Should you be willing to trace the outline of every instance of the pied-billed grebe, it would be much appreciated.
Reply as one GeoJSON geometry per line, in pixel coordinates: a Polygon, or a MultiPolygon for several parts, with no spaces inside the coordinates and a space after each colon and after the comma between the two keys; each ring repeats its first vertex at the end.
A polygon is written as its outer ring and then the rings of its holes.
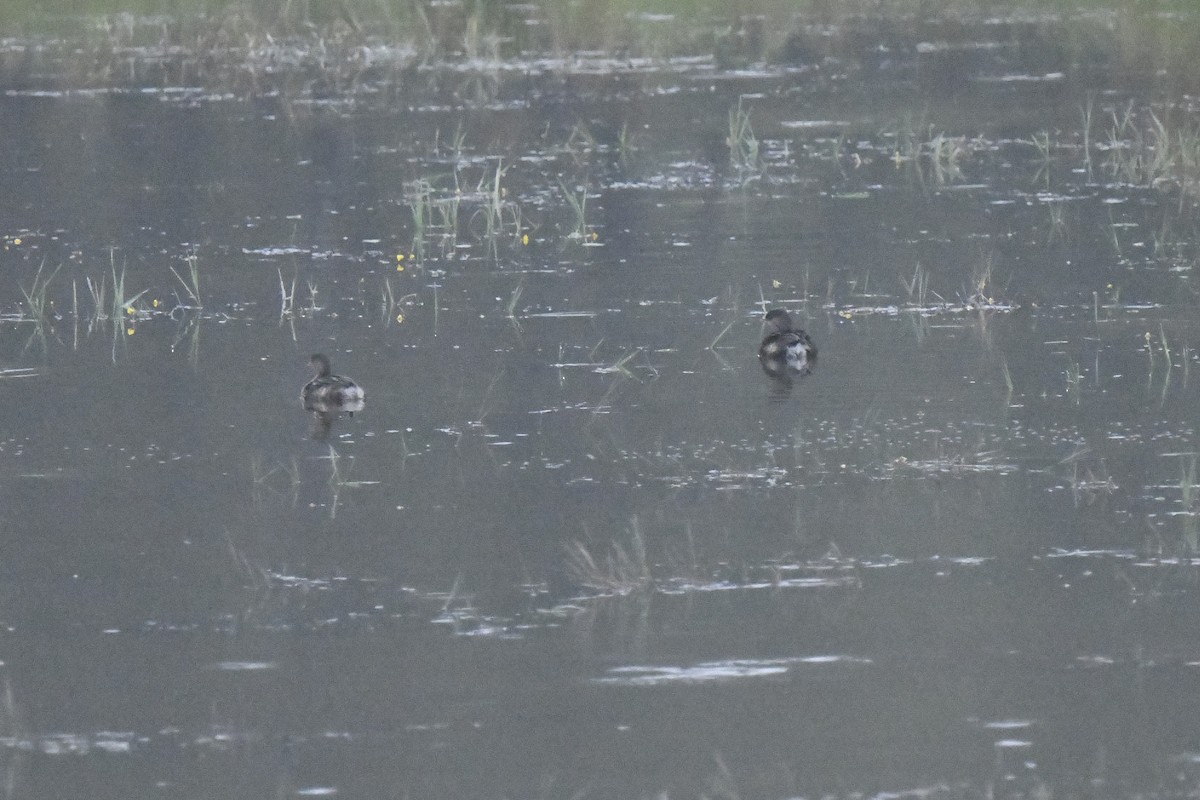
{"type": "Polygon", "coordinates": [[[766,314],[765,323],[768,331],[761,344],[758,353],[760,361],[769,374],[778,374],[788,369],[804,372],[810,371],[816,362],[817,350],[810,337],[804,330],[794,327],[790,316],[785,309],[774,309],[766,314]]]}
{"type": "Polygon", "coordinates": [[[362,406],[365,397],[363,389],[350,379],[339,375],[332,374],[330,362],[327,356],[319,353],[311,356],[309,364],[315,371],[314,377],[303,387],[301,397],[305,408],[320,410],[342,408],[350,411],[359,410],[362,406]]]}

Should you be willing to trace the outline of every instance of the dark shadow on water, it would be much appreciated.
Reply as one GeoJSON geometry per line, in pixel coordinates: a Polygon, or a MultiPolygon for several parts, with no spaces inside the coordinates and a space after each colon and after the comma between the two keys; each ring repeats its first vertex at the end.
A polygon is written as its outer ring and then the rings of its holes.
{"type": "Polygon", "coordinates": [[[355,412],[361,411],[364,406],[363,401],[355,401],[350,403],[341,404],[319,403],[305,403],[305,409],[311,412],[309,431],[309,437],[316,441],[325,441],[329,435],[334,423],[345,414],[349,417],[353,417],[355,412]]]}
{"type": "Polygon", "coordinates": [[[772,402],[780,402],[789,399],[796,383],[809,377],[813,374],[815,366],[815,356],[811,363],[800,369],[796,369],[784,363],[763,359],[759,360],[765,374],[769,377],[768,396],[772,402]]]}

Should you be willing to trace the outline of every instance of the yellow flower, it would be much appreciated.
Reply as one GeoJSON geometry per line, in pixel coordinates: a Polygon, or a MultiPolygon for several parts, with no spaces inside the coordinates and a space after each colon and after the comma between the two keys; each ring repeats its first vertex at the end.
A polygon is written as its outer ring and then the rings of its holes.
{"type": "Polygon", "coordinates": [[[527,246],[529,243],[529,237],[527,233],[522,235],[522,243],[527,246]]]}
{"type": "Polygon", "coordinates": [[[405,257],[404,254],[397,254],[396,259],[399,263],[399,261],[403,261],[405,257]]]}
{"type": "Polygon", "coordinates": [[[772,279],[772,285],[774,289],[780,289],[782,286],[782,282],[777,279],[772,279]]]}
{"type": "Polygon", "coordinates": [[[396,318],[396,322],[399,323],[403,323],[404,319],[404,315],[402,312],[397,314],[396,318]]]}
{"type": "Polygon", "coordinates": [[[135,309],[131,306],[127,306],[126,309],[126,313],[129,315],[134,315],[135,313],[135,309]]]}
{"type": "Polygon", "coordinates": [[[126,333],[130,336],[134,335],[135,331],[136,330],[132,327],[128,327],[126,333]]]}
{"type": "Polygon", "coordinates": [[[159,300],[157,298],[152,301],[152,305],[154,308],[158,308],[159,304],[159,300]]]}
{"type": "Polygon", "coordinates": [[[22,239],[19,237],[15,237],[13,240],[13,244],[18,246],[22,243],[22,239]]]}

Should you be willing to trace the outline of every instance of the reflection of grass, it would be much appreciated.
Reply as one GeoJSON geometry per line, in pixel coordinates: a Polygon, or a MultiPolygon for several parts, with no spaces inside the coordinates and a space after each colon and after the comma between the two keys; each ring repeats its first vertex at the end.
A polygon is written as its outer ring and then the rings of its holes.
{"type": "Polygon", "coordinates": [[[1067,390],[1069,395],[1073,396],[1077,405],[1079,402],[1079,393],[1082,381],[1082,373],[1081,368],[1078,362],[1072,361],[1068,366],[1066,372],[1067,390]]]}
{"type": "Polygon", "coordinates": [[[354,456],[348,456],[347,463],[343,466],[343,458],[332,445],[329,445],[330,476],[328,481],[332,494],[330,506],[330,518],[335,518],[339,503],[340,494],[343,489],[360,487],[377,484],[379,481],[359,480],[352,480],[350,476],[353,470],[354,456]]]}
{"type": "Polygon", "coordinates": [[[629,130],[629,124],[626,120],[622,125],[617,141],[619,158],[620,165],[628,165],[632,154],[635,149],[632,135],[629,130]]]}
{"type": "Polygon", "coordinates": [[[515,313],[517,306],[524,291],[524,281],[522,280],[514,288],[506,305],[506,319],[510,320],[515,326],[520,327],[515,313]]]}
{"type": "Polygon", "coordinates": [[[1183,542],[1189,553],[1195,553],[1200,547],[1198,536],[1196,482],[1196,474],[1197,458],[1196,454],[1192,453],[1181,459],[1180,495],[1181,513],[1183,517],[1183,542]]]}
{"type": "Polygon", "coordinates": [[[91,276],[85,276],[85,281],[95,309],[95,318],[99,320],[107,319],[108,315],[107,292],[107,285],[105,276],[101,276],[98,281],[93,282],[91,276]]]}
{"type": "Polygon", "coordinates": [[[719,341],[725,336],[732,327],[736,324],[737,320],[736,316],[727,323],[710,343],[707,349],[714,350],[719,341]]]}
{"type": "Polygon", "coordinates": [[[906,280],[902,275],[898,278],[906,291],[909,304],[915,303],[922,307],[927,306],[928,282],[928,272],[917,262],[912,280],[906,280]]]}
{"type": "Polygon", "coordinates": [[[1032,135],[1030,139],[1023,142],[1034,148],[1037,154],[1041,168],[1038,173],[1048,168],[1052,161],[1053,143],[1048,132],[1043,130],[1032,135]]]}
{"type": "Polygon", "coordinates": [[[61,267],[57,267],[47,275],[43,276],[45,261],[43,260],[39,265],[31,286],[27,290],[24,286],[20,287],[22,292],[25,297],[30,316],[39,326],[45,318],[47,306],[47,292],[51,282],[61,267]]]}
{"type": "Polygon", "coordinates": [[[610,365],[596,368],[596,373],[607,374],[616,373],[628,378],[635,378],[634,374],[629,370],[627,365],[637,356],[643,351],[640,347],[623,354],[617,361],[610,365]]]}
{"type": "Polygon", "coordinates": [[[262,590],[268,588],[270,584],[270,572],[264,567],[257,563],[248,556],[245,551],[237,546],[230,532],[226,529],[225,533],[226,549],[231,561],[234,573],[254,589],[262,590]]]}
{"type": "Polygon", "coordinates": [[[195,254],[191,254],[186,258],[189,269],[188,279],[187,280],[171,265],[170,269],[189,296],[196,307],[203,307],[200,298],[199,281],[198,260],[195,254]]]}
{"type": "Polygon", "coordinates": [[[287,480],[285,485],[289,487],[293,505],[298,501],[300,482],[300,472],[298,464],[294,457],[289,464],[277,463],[268,468],[263,463],[261,455],[256,454],[251,457],[250,466],[252,493],[252,498],[257,503],[261,503],[265,491],[273,489],[274,480],[276,476],[284,476],[287,480]]]}
{"type": "Polygon", "coordinates": [[[1049,220],[1049,231],[1047,242],[1051,244],[1067,239],[1068,228],[1065,216],[1065,206],[1063,202],[1059,201],[1046,202],[1049,220]]]}

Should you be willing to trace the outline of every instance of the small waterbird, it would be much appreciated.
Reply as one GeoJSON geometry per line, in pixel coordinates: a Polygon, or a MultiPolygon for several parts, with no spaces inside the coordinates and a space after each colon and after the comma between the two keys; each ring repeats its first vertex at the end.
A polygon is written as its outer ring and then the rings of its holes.
{"type": "Polygon", "coordinates": [[[817,350],[810,337],[804,330],[794,327],[790,316],[785,309],[772,309],[765,317],[767,332],[759,348],[758,355],[763,367],[769,374],[780,375],[790,370],[807,374],[816,364],[817,350]]]}
{"type": "Polygon", "coordinates": [[[311,356],[309,363],[316,375],[303,387],[301,397],[304,407],[309,410],[326,411],[342,409],[351,412],[361,409],[365,396],[363,389],[350,379],[339,375],[332,374],[330,361],[326,355],[318,353],[311,356]]]}

